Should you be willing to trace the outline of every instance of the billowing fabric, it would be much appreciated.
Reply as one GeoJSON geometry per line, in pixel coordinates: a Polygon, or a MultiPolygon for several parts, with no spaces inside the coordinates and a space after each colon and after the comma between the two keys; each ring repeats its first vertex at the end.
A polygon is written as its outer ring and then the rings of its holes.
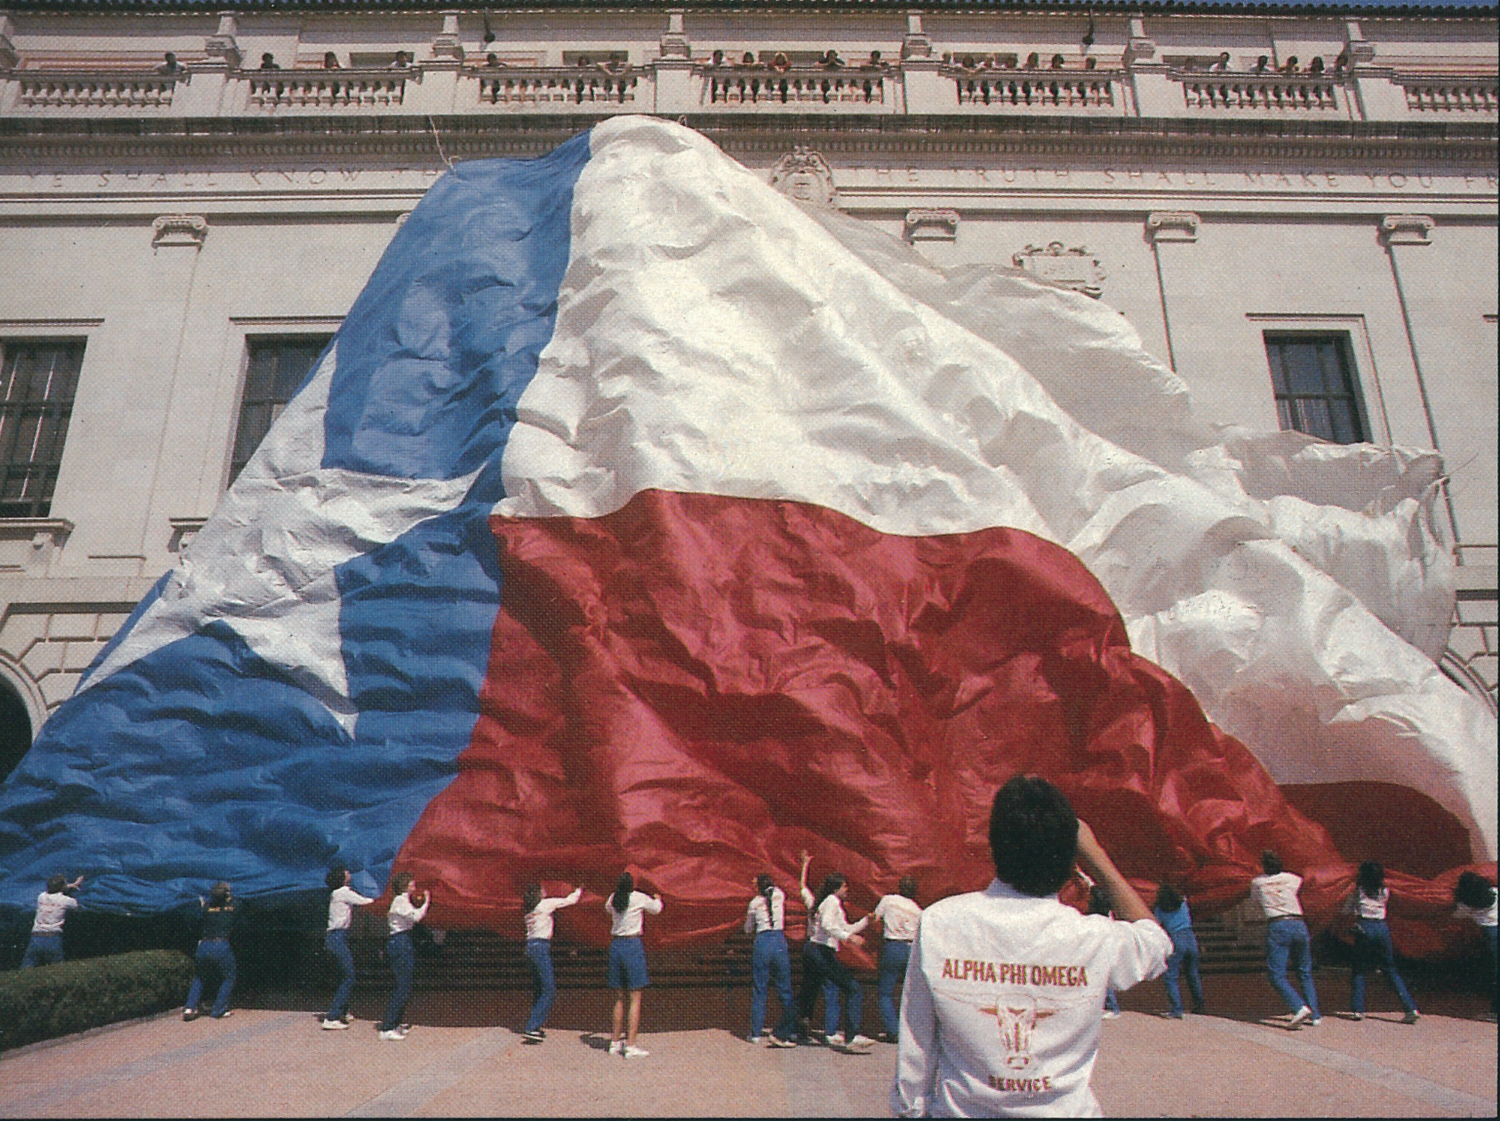
{"type": "MultiPolygon", "coordinates": [[[[649,118],[617,117],[537,161],[466,162],[438,182],[400,230],[330,350],[208,524],[55,716],[0,797],[0,901],[23,900],[55,868],[89,873],[91,906],[162,909],[225,877],[246,895],[307,889],[333,858],[381,879],[398,863],[433,888],[435,924],[519,930],[521,887],[536,879],[578,883],[601,901],[623,868],[669,904],[646,935],[653,942],[715,938],[741,921],[745,886],[762,870],[794,883],[799,848],[849,875],[858,912],[910,871],[935,895],[988,883],[983,826],[993,789],[1021,769],[1060,782],[1128,873],[1144,882],[1174,876],[1201,910],[1242,899],[1267,844],[1304,878],[1303,905],[1317,925],[1348,895],[1356,860],[1381,859],[1393,890],[1392,927],[1404,952],[1434,948],[1457,871],[1495,856],[1495,720],[1434,667],[1452,608],[1452,573],[1429,513],[1441,462],[1430,452],[1325,445],[1296,434],[1219,433],[1196,417],[1183,382],[1148,355],[1117,312],[1000,268],[938,271],[900,243],[837,214],[804,212],[691,131],[649,118]]],[[[603,946],[608,916],[585,906],[570,926],[603,946]]]]}

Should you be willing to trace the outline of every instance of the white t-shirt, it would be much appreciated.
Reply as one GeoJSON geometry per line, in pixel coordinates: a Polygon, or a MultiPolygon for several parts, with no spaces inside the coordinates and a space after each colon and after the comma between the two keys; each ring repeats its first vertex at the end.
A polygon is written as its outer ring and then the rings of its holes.
{"type": "Polygon", "coordinates": [[[1489,907],[1476,909],[1461,903],[1455,905],[1455,915],[1460,918],[1469,918],[1479,926],[1484,927],[1497,927],[1497,903],[1500,899],[1490,901],[1489,907]]]}
{"type": "Polygon", "coordinates": [[[1106,989],[1122,990],[1162,974],[1173,948],[1169,935],[1153,920],[1130,922],[1080,914],[1054,897],[1030,897],[995,879],[987,890],[943,899],[924,910],[906,974],[896,1075],[889,1104],[901,1116],[1099,1116],[1101,1111],[1090,1087],[1106,989]]]}
{"type": "Polygon", "coordinates": [[[388,930],[391,935],[409,931],[424,918],[431,900],[430,894],[420,907],[414,906],[408,894],[404,893],[393,898],[388,915],[388,930]]]}
{"type": "Polygon", "coordinates": [[[581,899],[582,888],[578,887],[566,897],[544,897],[533,910],[525,915],[526,939],[531,940],[544,939],[551,940],[554,930],[554,922],[553,913],[558,909],[574,905],[581,899]]]}
{"type": "Polygon", "coordinates": [[[1356,915],[1358,919],[1385,921],[1387,914],[1387,907],[1389,896],[1389,889],[1383,887],[1376,896],[1372,897],[1366,894],[1362,888],[1356,886],[1346,905],[1346,909],[1356,915]]]}
{"type": "Polygon", "coordinates": [[[769,930],[784,931],[785,911],[785,894],[781,889],[773,887],[771,891],[772,900],[769,910],[764,896],[758,894],[751,898],[748,905],[744,928],[745,932],[756,935],[769,930]]]}
{"type": "Polygon", "coordinates": [[[36,913],[32,933],[40,935],[57,935],[62,933],[64,923],[67,911],[80,907],[77,899],[64,893],[43,892],[38,895],[36,913]]]}
{"type": "Polygon", "coordinates": [[[623,912],[617,914],[612,905],[613,893],[605,898],[604,906],[611,918],[611,935],[615,937],[629,937],[642,935],[643,929],[643,913],[660,914],[664,904],[658,899],[637,891],[632,891],[627,906],[623,912]]]}
{"type": "Polygon", "coordinates": [[[841,900],[835,893],[825,898],[810,917],[809,928],[809,941],[837,950],[840,943],[863,930],[869,921],[869,915],[852,924],[848,922],[841,900]]]}
{"type": "Polygon", "coordinates": [[[1262,909],[1267,919],[1290,916],[1302,916],[1303,912],[1298,896],[1302,878],[1293,873],[1284,871],[1274,875],[1262,875],[1251,880],[1251,896],[1262,909]]]}
{"type": "Polygon", "coordinates": [[[352,925],[353,907],[367,905],[373,903],[374,899],[365,897],[347,885],[334,889],[330,896],[327,931],[348,930],[352,925]]]}
{"type": "Polygon", "coordinates": [[[922,910],[920,906],[907,897],[899,894],[888,894],[879,900],[873,912],[874,916],[881,921],[885,941],[911,941],[915,938],[922,910]]]}

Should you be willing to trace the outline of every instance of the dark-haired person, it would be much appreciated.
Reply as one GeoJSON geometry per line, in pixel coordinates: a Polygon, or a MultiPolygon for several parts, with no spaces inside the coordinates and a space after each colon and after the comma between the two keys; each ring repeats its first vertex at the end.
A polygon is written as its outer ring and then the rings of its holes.
{"type": "Polygon", "coordinates": [[[785,933],[785,893],[775,885],[770,873],[760,873],[755,882],[756,893],[749,899],[744,927],[746,933],[752,935],[752,978],[750,1042],[760,1042],[764,1034],[766,1009],[770,985],[775,984],[783,1014],[793,1006],[789,951],[785,933]]]}
{"type": "Polygon", "coordinates": [[[1479,929],[1487,960],[1487,981],[1492,997],[1490,1019],[1494,1018],[1496,1010],[1500,1007],[1500,980],[1497,976],[1497,891],[1495,886],[1478,873],[1467,871],[1460,874],[1454,889],[1455,914],[1461,918],[1469,918],[1479,929]]]}
{"type": "Polygon", "coordinates": [[[1200,950],[1186,901],[1172,884],[1163,883],[1159,888],[1153,910],[1154,917],[1172,939],[1173,951],[1168,958],[1163,979],[1169,1004],[1168,1019],[1183,1019],[1183,1008],[1178,978],[1180,974],[1185,974],[1193,1004],[1193,1011],[1197,1014],[1204,1012],[1204,1000],[1199,968],[1200,950]]]}
{"type": "Polygon", "coordinates": [[[840,944],[863,945],[862,931],[869,922],[869,915],[851,924],[842,906],[848,892],[847,880],[842,873],[832,872],[825,876],[809,915],[808,939],[804,949],[802,987],[791,1013],[783,1016],[769,1041],[774,1046],[793,1045],[792,1037],[803,1019],[810,1016],[820,990],[825,996],[825,1032],[828,1045],[839,1049],[860,1050],[873,1046],[874,1040],[861,1033],[863,997],[862,989],[849,970],[836,956],[840,944]],[[846,1011],[850,1027],[847,1036],[841,1029],[841,1018],[846,1011]]]}
{"type": "Polygon", "coordinates": [[[393,899],[387,916],[388,934],[386,952],[394,977],[395,985],[383,1019],[378,1028],[378,1038],[383,1041],[401,1041],[407,1036],[410,1027],[401,1021],[413,990],[416,963],[412,929],[425,917],[431,900],[430,893],[421,890],[410,872],[398,872],[392,880],[393,899]]]}
{"type": "Polygon", "coordinates": [[[202,933],[195,954],[195,976],[190,986],[183,1015],[185,1022],[197,1019],[205,986],[217,980],[218,988],[209,1017],[218,1019],[233,1015],[228,1006],[237,975],[236,961],[229,941],[239,905],[232,898],[231,884],[221,881],[213,886],[207,899],[199,898],[204,914],[202,933]]]}
{"type": "Polygon", "coordinates": [[[348,1010],[355,983],[355,972],[353,958],[348,943],[354,907],[368,905],[376,901],[360,894],[350,886],[351,873],[341,865],[330,869],[324,880],[330,891],[327,926],[325,936],[325,948],[334,958],[340,973],[340,981],[333,1002],[320,1024],[324,1030],[347,1030],[352,1018],[348,1010]]]}
{"type": "Polygon", "coordinates": [[[20,968],[27,969],[40,964],[53,964],[64,961],[63,928],[67,912],[80,906],[74,895],[84,880],[81,875],[71,882],[63,875],[55,874],[48,878],[44,891],[38,894],[36,912],[30,937],[20,968]]]}
{"type": "Polygon", "coordinates": [[[997,877],[986,890],[941,899],[924,910],[906,976],[896,1074],[891,1094],[891,1110],[902,1116],[994,1116],[1013,1112],[1028,1115],[1097,1116],[1101,1111],[1089,1086],[1101,1030],[1099,1012],[1106,987],[1124,989],[1162,974],[1172,942],[1058,789],[1041,778],[1017,776],[1000,788],[992,805],[988,834],[997,877]],[[1057,893],[1072,876],[1075,862],[1109,893],[1117,919],[1084,915],[1059,901],[1057,893]]]}
{"type": "Polygon", "coordinates": [[[642,990],[650,984],[642,938],[645,913],[658,914],[664,909],[660,896],[650,896],[634,890],[634,877],[628,872],[620,874],[615,890],[604,902],[611,919],[611,937],[607,968],[607,984],[617,991],[612,1013],[611,1054],[620,1054],[627,1058],[642,1058],[649,1055],[648,1051],[637,1046],[642,990]],[[628,1022],[625,1015],[627,991],[629,1002],[628,1022]]]}
{"type": "Polygon", "coordinates": [[[912,942],[915,936],[923,909],[916,903],[917,881],[913,876],[905,875],[899,881],[896,893],[882,896],[871,915],[881,923],[883,938],[878,968],[877,1003],[883,1026],[882,1042],[895,1043],[899,1034],[899,1020],[895,1000],[896,989],[903,984],[912,942]]]}
{"type": "Polygon", "coordinates": [[[1379,862],[1365,861],[1359,867],[1354,888],[1346,902],[1345,909],[1355,916],[1354,957],[1351,985],[1351,1009],[1354,1020],[1364,1019],[1366,978],[1371,969],[1382,970],[1405,1010],[1404,1023],[1415,1024],[1420,1014],[1395,964],[1393,947],[1386,916],[1390,892],[1385,883],[1383,866],[1379,862]]]}
{"type": "Polygon", "coordinates": [[[1296,1031],[1304,1022],[1316,1026],[1322,1021],[1313,978],[1310,937],[1298,894],[1302,880],[1300,876],[1285,870],[1278,854],[1272,850],[1264,850],[1261,859],[1264,874],[1251,880],[1251,898],[1261,907],[1266,919],[1267,968],[1271,984],[1293,1012],[1288,1028],[1296,1031]],[[1289,959],[1298,972],[1306,999],[1288,982],[1287,973],[1289,959]]]}
{"type": "Polygon", "coordinates": [[[522,898],[526,938],[526,953],[533,981],[534,997],[532,1008],[521,1034],[527,1043],[540,1044],[545,1038],[545,1023],[555,998],[556,988],[551,952],[555,910],[577,904],[583,895],[581,886],[563,897],[546,897],[540,884],[534,883],[526,885],[522,898]]]}

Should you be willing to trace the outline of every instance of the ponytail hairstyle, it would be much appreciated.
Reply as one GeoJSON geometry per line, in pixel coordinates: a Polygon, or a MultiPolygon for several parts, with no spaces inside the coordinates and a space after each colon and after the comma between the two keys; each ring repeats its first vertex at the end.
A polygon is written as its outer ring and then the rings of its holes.
{"type": "Polygon", "coordinates": [[[897,893],[915,902],[917,896],[918,888],[917,882],[914,876],[910,875],[905,875],[900,878],[898,884],[897,893]]]}
{"type": "Polygon", "coordinates": [[[768,920],[768,929],[774,929],[774,911],[773,904],[775,889],[774,881],[770,873],[762,873],[757,876],[756,884],[757,890],[764,899],[766,905],[768,920]]]}
{"type": "Polygon", "coordinates": [[[535,910],[543,899],[543,889],[539,883],[530,883],[524,888],[522,896],[523,914],[529,914],[535,910]]]}
{"type": "Polygon", "coordinates": [[[846,885],[846,877],[840,872],[831,872],[825,876],[816,897],[814,911],[818,910],[826,899],[846,885]]]}
{"type": "Polygon", "coordinates": [[[624,872],[618,877],[616,888],[610,900],[611,909],[617,914],[623,914],[628,906],[635,885],[633,877],[629,872],[624,872]]]}
{"type": "Polygon", "coordinates": [[[391,889],[393,896],[398,896],[406,893],[410,886],[413,880],[413,875],[409,872],[403,871],[395,874],[391,882],[391,889]]]}
{"type": "Polygon", "coordinates": [[[1476,910],[1482,910],[1494,904],[1496,899],[1496,888],[1478,873],[1468,871],[1461,873],[1454,889],[1454,901],[1476,910]]]}
{"type": "Polygon", "coordinates": [[[1182,905],[1184,901],[1177,889],[1170,884],[1165,882],[1160,885],[1156,899],[1156,909],[1165,914],[1176,912],[1182,905]]]}
{"type": "Polygon", "coordinates": [[[1384,871],[1382,865],[1375,861],[1365,861],[1359,867],[1356,879],[1359,891],[1366,897],[1373,900],[1379,898],[1384,887],[1384,871]]]}
{"type": "Polygon", "coordinates": [[[209,900],[209,906],[215,908],[223,908],[228,904],[231,893],[231,884],[222,881],[213,885],[210,891],[209,900]]]}

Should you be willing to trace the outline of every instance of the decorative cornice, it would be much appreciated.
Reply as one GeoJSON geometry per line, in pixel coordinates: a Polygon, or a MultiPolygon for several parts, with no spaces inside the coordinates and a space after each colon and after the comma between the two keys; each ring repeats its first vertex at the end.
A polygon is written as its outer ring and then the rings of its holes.
{"type": "Polygon", "coordinates": [[[1401,245],[1427,246],[1431,244],[1429,234],[1436,224],[1431,216],[1416,214],[1385,215],[1380,224],[1380,231],[1383,242],[1388,246],[1401,245]]]}
{"type": "MultiPolygon", "coordinates": [[[[1500,151],[1495,122],[1383,122],[916,115],[858,117],[813,115],[690,114],[672,117],[709,137],[731,154],[777,156],[798,145],[831,154],[1034,156],[1046,155],[1138,158],[1156,165],[1169,158],[1428,162],[1448,166],[1492,168],[1500,151]]],[[[439,132],[447,156],[466,159],[543,153],[598,123],[597,116],[551,114],[520,116],[305,116],[278,118],[32,119],[0,118],[0,163],[29,172],[74,164],[87,167],[125,158],[162,161],[273,158],[292,162],[335,157],[410,160],[413,166],[439,166],[432,130],[439,132]]]]}

